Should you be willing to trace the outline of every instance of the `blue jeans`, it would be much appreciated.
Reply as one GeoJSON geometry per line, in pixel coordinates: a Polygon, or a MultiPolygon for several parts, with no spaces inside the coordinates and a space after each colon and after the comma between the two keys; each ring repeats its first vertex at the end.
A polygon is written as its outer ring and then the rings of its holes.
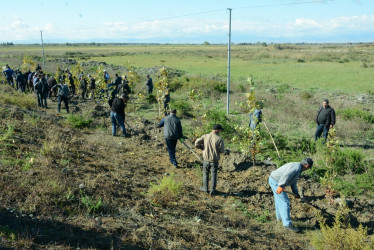
{"type": "Polygon", "coordinates": [[[292,225],[290,215],[290,202],[288,197],[286,193],[282,192],[281,194],[277,194],[276,191],[278,187],[278,182],[272,178],[270,176],[269,179],[269,184],[274,194],[274,198],[276,214],[277,221],[281,220],[283,224],[283,225],[287,227],[292,225]]]}
{"type": "Polygon", "coordinates": [[[322,133],[323,133],[324,142],[326,142],[328,136],[329,128],[330,127],[325,127],[325,124],[317,124],[317,126],[315,134],[315,140],[316,140],[321,137],[322,133]]]}
{"type": "Polygon", "coordinates": [[[121,128],[123,136],[127,135],[126,134],[126,131],[124,123],[124,119],[118,114],[115,112],[111,111],[111,115],[112,131],[112,135],[115,136],[116,134],[116,132],[117,122],[121,128]]]}
{"type": "Polygon", "coordinates": [[[166,137],[165,141],[166,139],[167,150],[169,155],[169,159],[171,163],[175,166],[177,166],[178,162],[177,164],[175,153],[176,151],[176,147],[178,140],[179,139],[167,139],[166,137]]]}

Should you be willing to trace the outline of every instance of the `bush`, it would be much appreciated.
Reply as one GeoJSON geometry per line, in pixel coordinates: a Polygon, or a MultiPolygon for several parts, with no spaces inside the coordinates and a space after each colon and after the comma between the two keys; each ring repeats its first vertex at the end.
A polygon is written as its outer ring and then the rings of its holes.
{"type": "Polygon", "coordinates": [[[374,124],[374,114],[368,111],[362,110],[363,109],[352,108],[348,108],[340,111],[340,114],[346,119],[352,119],[359,118],[371,124],[374,124]]]}
{"type": "Polygon", "coordinates": [[[218,84],[214,85],[214,89],[221,93],[225,93],[227,92],[227,88],[226,84],[222,83],[220,84],[218,84]]]}
{"type": "Polygon", "coordinates": [[[183,83],[181,78],[173,78],[169,83],[168,88],[169,86],[169,90],[174,92],[179,89],[183,87],[183,83]]]}
{"type": "Polygon", "coordinates": [[[303,91],[300,95],[301,99],[308,100],[312,98],[314,96],[309,92],[304,91],[304,93],[303,91]]]}
{"type": "Polygon", "coordinates": [[[346,174],[350,172],[354,174],[360,174],[364,172],[365,170],[364,158],[364,154],[360,151],[355,150],[351,149],[346,149],[344,150],[336,150],[333,155],[332,157],[333,161],[332,163],[334,168],[336,169],[336,173],[340,175],[346,174]]]}
{"type": "Polygon", "coordinates": [[[204,124],[204,131],[207,133],[211,131],[214,124],[220,124],[223,128],[224,130],[220,133],[224,136],[227,136],[231,138],[233,133],[235,132],[235,128],[234,127],[230,122],[226,115],[226,113],[218,108],[214,108],[209,110],[206,112],[206,117],[207,123],[204,124]]]}
{"type": "Polygon", "coordinates": [[[181,99],[177,99],[179,100],[173,100],[170,105],[172,109],[176,109],[179,115],[181,116],[185,116],[190,117],[192,116],[191,112],[192,108],[189,102],[181,99]]]}
{"type": "Polygon", "coordinates": [[[163,206],[167,206],[171,205],[175,203],[180,193],[184,183],[178,182],[177,183],[174,179],[174,173],[173,173],[169,176],[163,176],[163,177],[157,184],[151,183],[147,195],[152,201],[154,204],[163,206]]]}
{"type": "Polygon", "coordinates": [[[71,114],[67,116],[67,120],[69,124],[73,127],[78,128],[82,128],[89,127],[89,126],[93,121],[93,119],[86,119],[86,117],[81,115],[77,115],[71,114]]]}
{"type": "Polygon", "coordinates": [[[352,228],[349,224],[348,217],[349,213],[349,209],[345,207],[341,207],[337,212],[335,216],[334,222],[332,227],[328,226],[324,218],[320,214],[318,220],[321,228],[320,232],[311,234],[310,239],[311,244],[314,248],[318,250],[333,249],[372,249],[373,245],[370,239],[368,239],[366,227],[365,229],[361,224],[357,229],[352,228]]]}
{"type": "Polygon", "coordinates": [[[150,104],[158,103],[156,96],[152,94],[150,94],[146,96],[145,100],[150,104]]]}

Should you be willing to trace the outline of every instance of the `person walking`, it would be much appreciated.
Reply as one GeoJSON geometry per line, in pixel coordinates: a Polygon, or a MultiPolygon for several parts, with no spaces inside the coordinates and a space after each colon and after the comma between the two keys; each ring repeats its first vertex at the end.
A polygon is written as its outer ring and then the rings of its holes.
{"type": "Polygon", "coordinates": [[[41,79],[41,81],[40,79],[42,85],[41,92],[41,103],[43,108],[48,109],[47,103],[47,99],[50,92],[50,90],[49,86],[45,77],[45,74],[42,74],[41,79]]]}
{"type": "MultiPolygon", "coordinates": [[[[56,85],[57,85],[57,82],[54,76],[53,75],[49,78],[48,78],[47,82],[50,90],[51,89],[56,85]]],[[[56,88],[55,90],[54,88],[54,92],[50,91],[49,94],[49,99],[51,99],[52,93],[55,95],[53,96],[57,96],[56,88]]]]}
{"type": "Polygon", "coordinates": [[[34,80],[34,88],[37,99],[38,105],[39,107],[43,107],[42,101],[43,89],[43,84],[42,79],[41,81],[42,75],[40,74],[36,76],[34,80]]]}
{"type": "Polygon", "coordinates": [[[13,87],[14,87],[13,75],[14,76],[16,76],[14,71],[12,70],[8,64],[5,65],[6,69],[3,71],[2,72],[5,76],[8,83],[10,85],[13,87]]]}
{"type": "Polygon", "coordinates": [[[151,79],[149,74],[148,76],[147,74],[146,79],[147,77],[145,85],[147,86],[147,92],[148,94],[152,94],[153,92],[153,84],[152,77],[151,79]]]}
{"type": "Polygon", "coordinates": [[[112,131],[112,135],[116,137],[116,132],[117,122],[121,128],[123,137],[127,137],[128,136],[126,132],[125,123],[124,125],[125,117],[125,111],[126,103],[128,99],[128,95],[122,95],[121,98],[115,97],[111,103],[109,103],[109,104],[111,108],[111,115],[112,131]]]}
{"type": "Polygon", "coordinates": [[[79,88],[80,86],[81,95],[83,102],[87,97],[87,81],[83,75],[82,75],[80,79],[80,84],[79,88]]]}
{"type": "Polygon", "coordinates": [[[16,83],[17,89],[19,89],[21,93],[24,93],[25,91],[26,82],[25,75],[19,70],[17,70],[16,73],[16,83]]]}
{"type": "Polygon", "coordinates": [[[325,99],[322,105],[319,109],[316,116],[315,120],[317,124],[317,126],[315,134],[315,141],[317,141],[317,139],[321,137],[321,136],[323,132],[323,136],[324,140],[323,143],[325,143],[327,139],[329,130],[330,129],[335,125],[336,119],[335,112],[333,108],[329,105],[329,100],[325,99]]]}
{"type": "Polygon", "coordinates": [[[95,100],[95,96],[96,82],[95,78],[90,75],[88,75],[89,83],[90,95],[90,99],[91,97],[94,101],[95,100]]]}
{"type": "Polygon", "coordinates": [[[203,186],[199,189],[202,191],[208,193],[212,196],[216,194],[217,177],[218,167],[219,162],[221,153],[225,153],[224,143],[222,138],[218,135],[224,128],[219,124],[215,124],[210,134],[206,134],[199,138],[195,142],[195,146],[198,148],[203,150],[203,186]],[[209,189],[209,174],[211,174],[210,192],[209,189]]]}
{"type": "Polygon", "coordinates": [[[183,133],[183,131],[180,119],[176,116],[177,112],[175,109],[172,109],[170,115],[163,118],[158,125],[157,128],[159,128],[163,127],[164,129],[164,136],[166,143],[167,149],[169,156],[170,163],[176,167],[177,168],[178,167],[178,163],[176,159],[175,152],[176,154],[176,146],[179,139],[183,139],[184,138],[183,133]]]}
{"type": "Polygon", "coordinates": [[[288,163],[273,171],[271,173],[269,177],[269,184],[273,192],[274,196],[275,207],[276,213],[276,217],[277,221],[282,221],[284,228],[295,232],[299,232],[300,230],[292,225],[291,221],[290,212],[290,202],[288,197],[285,191],[285,186],[291,186],[292,191],[296,198],[300,198],[297,186],[297,180],[300,176],[301,172],[312,168],[313,164],[313,160],[310,158],[306,158],[299,162],[294,162],[288,163]]]}
{"type": "Polygon", "coordinates": [[[58,107],[58,113],[60,113],[61,105],[62,100],[64,102],[67,113],[69,113],[69,104],[68,106],[69,92],[70,90],[68,84],[67,84],[64,82],[61,83],[56,85],[49,91],[52,91],[57,88],[58,90],[58,104],[57,109],[58,107]]]}

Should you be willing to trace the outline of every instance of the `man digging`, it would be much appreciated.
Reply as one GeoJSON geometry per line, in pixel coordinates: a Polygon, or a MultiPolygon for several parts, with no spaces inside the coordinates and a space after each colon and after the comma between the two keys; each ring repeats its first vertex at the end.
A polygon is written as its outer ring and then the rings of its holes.
{"type": "Polygon", "coordinates": [[[269,177],[269,184],[274,194],[274,200],[275,204],[276,216],[277,221],[282,221],[284,228],[295,232],[299,232],[300,230],[292,225],[290,215],[290,204],[289,199],[285,191],[285,186],[291,186],[292,191],[296,198],[300,198],[297,186],[297,180],[300,176],[301,172],[312,168],[313,164],[313,160],[310,158],[306,158],[299,162],[294,162],[288,163],[273,171],[271,173],[269,177]]]}
{"type": "Polygon", "coordinates": [[[198,148],[203,150],[203,186],[199,189],[202,191],[208,193],[212,196],[217,194],[216,188],[217,180],[218,165],[221,153],[225,153],[224,144],[223,140],[219,135],[220,131],[224,128],[219,124],[215,124],[211,133],[204,135],[195,141],[195,146],[198,148]],[[211,177],[210,192],[209,191],[209,173],[211,173],[211,177]]]}

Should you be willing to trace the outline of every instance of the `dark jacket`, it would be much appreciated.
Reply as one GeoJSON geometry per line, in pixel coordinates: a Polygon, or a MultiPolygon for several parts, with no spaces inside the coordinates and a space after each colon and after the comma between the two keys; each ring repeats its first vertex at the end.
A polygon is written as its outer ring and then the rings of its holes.
{"type": "MultiPolygon", "coordinates": [[[[326,108],[331,110],[328,112],[326,122],[325,127],[329,127],[331,125],[335,125],[336,119],[336,117],[334,109],[330,106],[329,106],[326,108]]],[[[315,118],[316,123],[319,125],[318,121],[318,117],[323,108],[323,106],[322,105],[319,109],[315,118]]]]}
{"type": "Polygon", "coordinates": [[[13,70],[9,68],[8,68],[5,70],[1,72],[5,75],[7,79],[11,79],[14,75],[15,77],[15,74],[13,70]]]}
{"type": "Polygon", "coordinates": [[[111,104],[111,111],[116,113],[120,115],[124,120],[125,117],[125,112],[124,112],[126,105],[123,99],[121,98],[114,98],[111,104]]]}
{"type": "Polygon", "coordinates": [[[88,90],[87,89],[87,82],[85,78],[82,78],[80,81],[80,89],[84,91],[88,90]]]}
{"type": "Polygon", "coordinates": [[[70,90],[67,84],[58,84],[58,85],[53,86],[51,90],[55,90],[53,89],[57,88],[59,89],[58,96],[63,96],[61,97],[68,98],[69,96],[69,92],[70,90]]]}
{"type": "Polygon", "coordinates": [[[181,122],[179,118],[174,114],[170,114],[169,116],[163,118],[160,122],[157,127],[160,128],[160,127],[164,127],[164,137],[167,139],[178,139],[183,138],[183,132],[181,122]]]}
{"type": "Polygon", "coordinates": [[[153,88],[153,83],[152,78],[147,78],[146,83],[147,86],[152,86],[153,88]]]}
{"type": "Polygon", "coordinates": [[[56,79],[52,76],[53,77],[50,77],[47,81],[48,84],[51,89],[56,85],[57,85],[57,83],[56,79]]]}

